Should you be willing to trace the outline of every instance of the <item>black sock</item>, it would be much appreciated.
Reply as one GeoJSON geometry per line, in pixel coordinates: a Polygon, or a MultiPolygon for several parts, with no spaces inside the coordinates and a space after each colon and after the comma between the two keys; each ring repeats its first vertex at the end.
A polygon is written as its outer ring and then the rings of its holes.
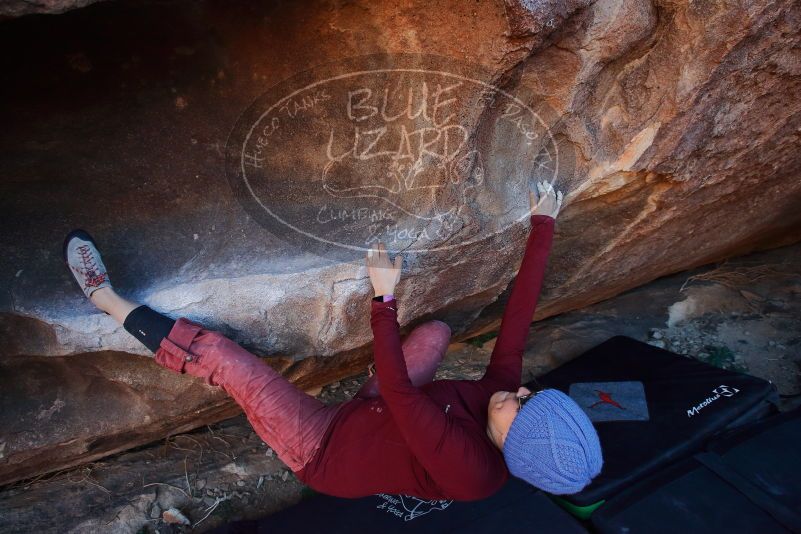
{"type": "Polygon", "coordinates": [[[145,305],[141,305],[130,312],[126,317],[123,324],[124,328],[146,346],[150,350],[155,353],[160,346],[161,340],[167,337],[176,321],[168,317],[153,310],[145,305]]]}

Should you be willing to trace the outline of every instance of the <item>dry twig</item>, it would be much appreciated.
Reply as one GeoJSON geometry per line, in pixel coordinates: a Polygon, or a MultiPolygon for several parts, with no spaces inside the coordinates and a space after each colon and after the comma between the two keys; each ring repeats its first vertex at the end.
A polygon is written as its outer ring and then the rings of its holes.
{"type": "Polygon", "coordinates": [[[215,503],[206,509],[208,510],[206,514],[192,526],[192,529],[196,527],[210,515],[218,506],[222,502],[230,499],[230,496],[227,495],[223,497],[218,497],[215,499],[215,503]]]}
{"type": "Polygon", "coordinates": [[[188,476],[187,465],[187,457],[185,456],[184,460],[185,476],[188,492],[189,490],[190,497],[192,497],[192,491],[189,480],[188,476]]]}
{"type": "Polygon", "coordinates": [[[181,492],[185,495],[192,501],[192,497],[185,492],[184,490],[179,487],[166,483],[156,482],[145,484],[141,487],[147,487],[155,485],[164,486],[172,488],[177,490],[181,492]]]}

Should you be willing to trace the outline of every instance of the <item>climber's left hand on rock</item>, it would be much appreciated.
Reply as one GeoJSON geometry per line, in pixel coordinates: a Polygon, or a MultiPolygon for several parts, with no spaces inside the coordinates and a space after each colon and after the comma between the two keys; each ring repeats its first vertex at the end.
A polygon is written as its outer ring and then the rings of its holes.
{"type": "Polygon", "coordinates": [[[390,260],[386,248],[383,243],[379,241],[377,248],[370,248],[367,254],[366,263],[369,276],[375,292],[375,296],[393,294],[395,286],[399,282],[402,263],[402,258],[399,254],[395,256],[394,265],[390,260]]]}

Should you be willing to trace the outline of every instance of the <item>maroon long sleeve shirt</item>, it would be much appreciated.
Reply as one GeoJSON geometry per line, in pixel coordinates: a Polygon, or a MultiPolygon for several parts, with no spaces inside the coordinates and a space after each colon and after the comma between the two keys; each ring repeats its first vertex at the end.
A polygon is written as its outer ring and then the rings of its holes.
{"type": "Polygon", "coordinates": [[[297,475],[299,479],[316,490],[329,495],[354,498],[380,493],[404,494],[427,499],[477,500],[488,497],[503,486],[509,475],[502,453],[491,441],[486,433],[489,399],[495,391],[516,391],[521,381],[522,357],[530,324],[535,310],[553,237],[554,218],[533,214],[525,254],[502,319],[500,331],[484,376],[479,380],[437,380],[420,387],[412,386],[402,352],[397,315],[397,300],[371,303],[371,324],[374,336],[374,355],[381,395],[371,399],[355,398],[345,403],[332,421],[315,456],[297,475]]]}

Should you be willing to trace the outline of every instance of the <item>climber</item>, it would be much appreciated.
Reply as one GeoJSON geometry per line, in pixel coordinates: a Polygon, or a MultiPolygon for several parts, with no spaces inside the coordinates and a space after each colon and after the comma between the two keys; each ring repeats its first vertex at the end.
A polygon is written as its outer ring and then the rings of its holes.
{"type": "Polygon", "coordinates": [[[367,252],[366,267],[375,295],[370,303],[375,372],[351,400],[330,406],[296,388],[266,363],[220,333],[181,316],[177,321],[121,297],[113,289],[95,241],[83,230],[74,230],[64,240],[64,258],[85,295],[101,310],[110,315],[154,353],[156,362],[170,370],[202,378],[208,384],[222,387],[241,406],[255,431],[306,484],[322,493],[343,497],[359,497],[379,493],[398,493],[426,499],[478,500],[499,491],[511,474],[555,495],[579,492],[601,471],[602,457],[597,433],[580,407],[565,394],[552,388],[533,392],[521,386],[522,356],[541,285],[562,196],[549,182],[539,182],[537,195],[529,191],[531,228],[521,266],[503,316],[499,332],[486,372],[480,380],[432,380],[447,347],[451,329],[443,322],[434,320],[421,324],[401,340],[397,318],[399,301],[393,294],[401,272],[401,256],[392,263],[383,244],[367,252]]]}

